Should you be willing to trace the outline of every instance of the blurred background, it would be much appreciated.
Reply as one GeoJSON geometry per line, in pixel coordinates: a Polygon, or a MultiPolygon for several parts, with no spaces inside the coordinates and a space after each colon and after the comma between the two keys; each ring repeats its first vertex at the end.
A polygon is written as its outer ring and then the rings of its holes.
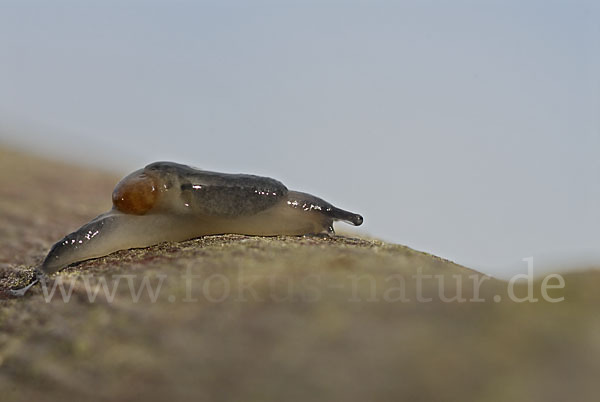
{"type": "Polygon", "coordinates": [[[533,256],[538,270],[572,269],[600,263],[600,207],[600,4],[596,1],[465,1],[130,1],[0,1],[0,145],[124,174],[155,160],[172,160],[210,170],[268,175],[283,181],[290,188],[309,192],[364,216],[366,222],[357,232],[426,251],[502,278],[527,270],[523,258],[533,256]]]}

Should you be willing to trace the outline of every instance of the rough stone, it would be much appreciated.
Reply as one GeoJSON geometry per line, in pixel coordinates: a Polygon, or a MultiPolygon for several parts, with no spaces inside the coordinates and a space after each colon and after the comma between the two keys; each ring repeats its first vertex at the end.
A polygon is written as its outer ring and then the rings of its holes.
{"type": "MultiPolygon", "coordinates": [[[[74,290],[66,303],[58,290],[47,302],[43,286],[36,286],[23,298],[11,298],[5,290],[22,286],[32,277],[32,270],[55,241],[110,207],[110,193],[119,178],[111,174],[61,163],[9,150],[0,150],[0,401],[133,400],[279,401],[284,400],[530,401],[597,400],[597,375],[600,371],[599,272],[593,271],[565,275],[566,288],[551,290],[551,296],[565,296],[564,302],[550,303],[543,300],[535,282],[537,303],[508,301],[507,284],[443,259],[405,247],[375,240],[345,237],[252,237],[235,235],[211,236],[179,243],[166,243],[145,249],[121,251],[105,257],[76,264],[49,278],[46,290],[61,284],[74,290]],[[466,301],[443,301],[458,295],[466,301]],[[482,281],[478,295],[473,283],[482,281]],[[417,301],[418,295],[432,300],[417,301]],[[419,295],[419,274],[423,285],[419,295]],[[90,301],[97,286],[99,293],[90,301]]],[[[527,289],[520,286],[517,291],[521,296],[527,289]]]]}

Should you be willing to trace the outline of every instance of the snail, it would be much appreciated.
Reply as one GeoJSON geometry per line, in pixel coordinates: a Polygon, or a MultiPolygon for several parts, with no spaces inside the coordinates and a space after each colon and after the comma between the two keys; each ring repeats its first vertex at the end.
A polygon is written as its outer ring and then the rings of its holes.
{"type": "Polygon", "coordinates": [[[340,220],[359,226],[363,221],[363,216],[337,208],[325,201],[309,194],[289,190],[280,182],[271,178],[244,174],[231,174],[206,171],[171,162],[155,162],[123,178],[116,186],[112,194],[113,209],[100,215],[53,245],[38,271],[38,275],[52,274],[73,263],[103,256],[119,250],[146,247],[168,241],[182,241],[206,235],[237,234],[264,236],[333,233],[333,222],[340,220]]]}

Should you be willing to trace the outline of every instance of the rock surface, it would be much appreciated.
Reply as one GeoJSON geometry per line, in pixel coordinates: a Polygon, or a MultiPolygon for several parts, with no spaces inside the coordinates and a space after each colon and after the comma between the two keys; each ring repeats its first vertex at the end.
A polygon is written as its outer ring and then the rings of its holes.
{"type": "MultiPolygon", "coordinates": [[[[600,371],[600,321],[597,271],[565,275],[565,288],[549,290],[550,296],[566,298],[557,304],[544,301],[535,282],[536,303],[511,301],[507,296],[507,284],[445,260],[401,246],[354,238],[211,236],[179,243],[165,243],[147,249],[129,250],[71,266],[51,278],[44,287],[36,286],[25,298],[11,298],[5,289],[20,287],[32,277],[32,270],[55,241],[110,207],[110,195],[118,176],[0,149],[0,401],[133,400],[279,401],[283,400],[532,401],[597,401],[597,375],[600,371]]],[[[514,291],[521,297],[528,290],[521,286],[514,291]]]]}

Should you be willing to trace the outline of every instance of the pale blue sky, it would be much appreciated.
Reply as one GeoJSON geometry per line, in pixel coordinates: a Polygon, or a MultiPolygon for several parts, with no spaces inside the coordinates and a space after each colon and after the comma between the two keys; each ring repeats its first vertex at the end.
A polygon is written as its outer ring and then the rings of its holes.
{"type": "Polygon", "coordinates": [[[505,276],[527,268],[521,258],[533,256],[539,266],[562,260],[573,266],[595,260],[600,267],[600,8],[597,1],[294,1],[0,1],[0,141],[74,161],[103,166],[125,173],[154,160],[174,160],[212,170],[263,174],[278,178],[291,188],[306,191],[365,216],[364,233],[430,252],[495,275],[505,276]]]}

